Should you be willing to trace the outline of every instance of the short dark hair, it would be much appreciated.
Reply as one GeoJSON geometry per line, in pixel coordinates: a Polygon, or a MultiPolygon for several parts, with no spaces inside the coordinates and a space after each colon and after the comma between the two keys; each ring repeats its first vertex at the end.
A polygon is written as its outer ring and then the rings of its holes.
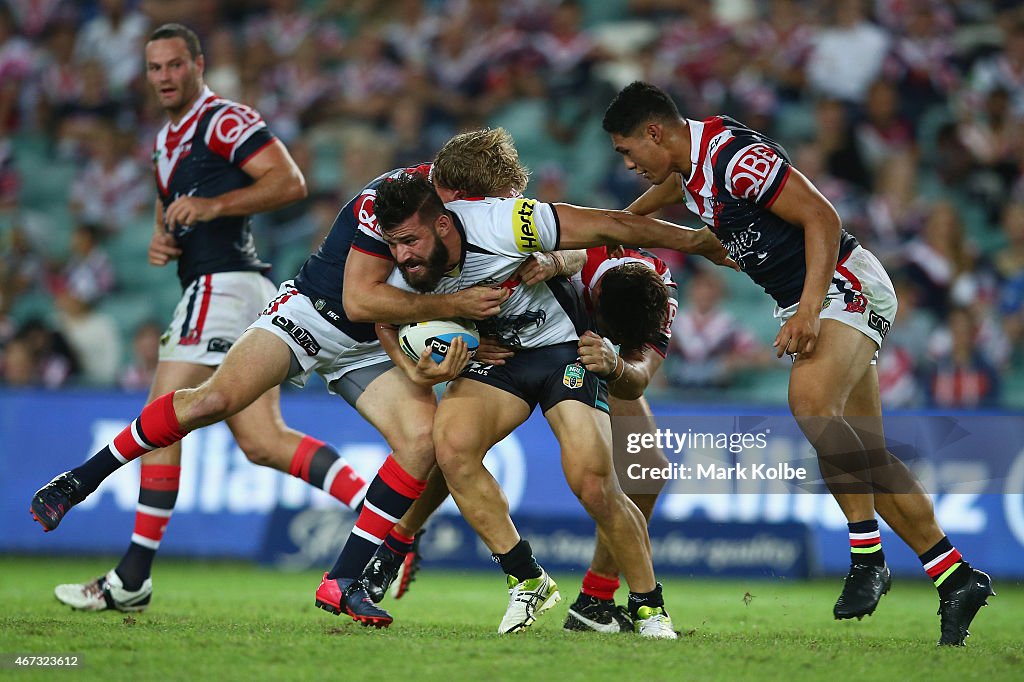
{"type": "Polygon", "coordinates": [[[423,174],[403,172],[396,177],[387,179],[378,187],[374,203],[374,210],[377,222],[382,231],[390,231],[410,218],[413,214],[418,214],[422,222],[430,224],[445,211],[444,205],[430,180],[423,174]]]}
{"type": "Polygon", "coordinates": [[[161,40],[177,38],[181,38],[185,43],[193,60],[202,55],[202,51],[199,39],[196,33],[188,27],[178,23],[168,23],[162,25],[153,31],[148,38],[147,43],[157,40],[161,40]]]}
{"type": "Polygon", "coordinates": [[[622,352],[639,351],[646,343],[656,343],[667,322],[669,291],[661,277],[651,268],[641,263],[632,262],[611,269],[600,279],[600,294],[594,306],[601,323],[601,333],[620,345],[622,352]]]}
{"type": "Polygon", "coordinates": [[[607,133],[630,136],[643,124],[652,119],[667,123],[681,118],[677,107],[668,94],[652,84],[640,81],[634,81],[619,92],[607,108],[602,123],[604,129],[607,133]]]}

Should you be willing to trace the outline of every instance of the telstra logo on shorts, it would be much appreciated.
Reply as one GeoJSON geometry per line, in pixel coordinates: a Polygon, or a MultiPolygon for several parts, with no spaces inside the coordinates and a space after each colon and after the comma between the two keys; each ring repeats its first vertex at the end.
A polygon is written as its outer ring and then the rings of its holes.
{"type": "Polygon", "coordinates": [[[530,253],[540,251],[541,247],[537,236],[534,218],[534,212],[536,201],[531,199],[517,199],[514,206],[515,210],[513,216],[513,230],[518,251],[522,253],[530,253]]]}

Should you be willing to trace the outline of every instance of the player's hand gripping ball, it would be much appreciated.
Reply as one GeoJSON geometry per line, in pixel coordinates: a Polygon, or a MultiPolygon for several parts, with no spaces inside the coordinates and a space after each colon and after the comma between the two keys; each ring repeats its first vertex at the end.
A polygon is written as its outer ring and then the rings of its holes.
{"type": "Polygon", "coordinates": [[[479,334],[474,324],[467,320],[435,320],[404,325],[399,330],[399,342],[402,349],[414,362],[418,360],[423,349],[430,348],[433,361],[439,364],[443,361],[452,341],[457,337],[461,337],[469,350],[471,359],[479,345],[479,334]]]}

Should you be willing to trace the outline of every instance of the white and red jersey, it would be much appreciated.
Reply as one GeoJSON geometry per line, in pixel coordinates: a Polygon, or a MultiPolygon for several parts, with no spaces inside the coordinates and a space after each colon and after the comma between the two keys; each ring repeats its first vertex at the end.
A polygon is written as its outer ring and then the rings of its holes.
{"type": "Polygon", "coordinates": [[[629,263],[639,263],[654,270],[661,278],[669,291],[666,322],[656,341],[650,342],[646,345],[664,357],[667,353],[672,335],[672,325],[678,308],[677,297],[677,286],[672,277],[671,271],[666,263],[652,253],[641,249],[625,248],[622,257],[610,258],[607,247],[595,247],[587,249],[587,259],[580,273],[572,278],[580,291],[587,309],[593,314],[597,302],[593,299],[593,290],[604,275],[611,270],[629,263]]]}
{"type": "MultiPolygon", "coordinates": [[[[177,124],[166,123],[157,135],[152,153],[159,197],[165,209],[179,197],[192,196],[210,198],[251,185],[254,180],[242,170],[244,164],[274,140],[260,114],[247,106],[217,97],[209,88],[205,87],[191,109],[177,124]]],[[[178,275],[183,287],[202,275],[232,271],[268,271],[270,266],[259,260],[252,237],[249,216],[225,216],[206,222],[176,227],[174,234],[182,253],[178,261],[178,275]]]]}
{"type": "MultiPolygon", "coordinates": [[[[512,291],[496,317],[476,323],[482,335],[494,337],[503,345],[514,348],[537,348],[576,340],[588,327],[588,318],[579,295],[566,277],[558,277],[536,285],[524,285],[514,275],[519,266],[533,253],[557,250],[560,236],[557,216],[552,205],[521,197],[517,198],[487,198],[449,202],[446,206],[454,215],[463,245],[460,263],[443,277],[433,293],[451,293],[475,286],[501,286],[512,291]]],[[[397,267],[389,279],[390,284],[412,292],[397,267]]]]}
{"type": "MultiPolygon", "coordinates": [[[[743,270],[784,308],[798,302],[806,274],[803,230],[785,221],[770,210],[792,172],[790,161],[784,149],[776,142],[726,116],[715,116],[701,121],[687,120],[691,144],[691,174],[683,180],[682,188],[687,207],[712,229],[743,270]]],[[[840,239],[839,261],[857,246],[857,240],[843,229],[840,239]]]]}

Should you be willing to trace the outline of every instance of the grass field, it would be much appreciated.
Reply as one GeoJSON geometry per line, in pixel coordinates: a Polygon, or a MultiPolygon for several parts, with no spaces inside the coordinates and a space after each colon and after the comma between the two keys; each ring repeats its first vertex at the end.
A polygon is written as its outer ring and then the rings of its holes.
{"type": "Polygon", "coordinates": [[[406,599],[385,602],[397,618],[390,630],[374,631],[317,609],[311,604],[319,575],[278,573],[245,564],[162,561],[157,566],[154,606],[140,615],[78,613],[61,606],[52,595],[53,584],[96,576],[110,567],[110,560],[0,557],[0,653],[5,658],[0,679],[205,680],[469,680],[580,681],[619,680],[766,680],[875,679],[879,680],[1024,679],[1024,586],[998,580],[996,598],[977,617],[967,649],[937,649],[938,623],[935,591],[923,580],[898,580],[876,614],[861,621],[833,622],[830,609],[840,587],[837,580],[815,582],[670,580],[665,583],[668,606],[682,637],[677,641],[643,641],[632,635],[597,635],[560,630],[567,606],[578,588],[579,575],[556,575],[564,600],[525,634],[501,637],[494,633],[507,599],[500,571],[462,574],[425,570],[406,599]],[[12,654],[79,655],[79,669],[10,669],[12,654]]]}

